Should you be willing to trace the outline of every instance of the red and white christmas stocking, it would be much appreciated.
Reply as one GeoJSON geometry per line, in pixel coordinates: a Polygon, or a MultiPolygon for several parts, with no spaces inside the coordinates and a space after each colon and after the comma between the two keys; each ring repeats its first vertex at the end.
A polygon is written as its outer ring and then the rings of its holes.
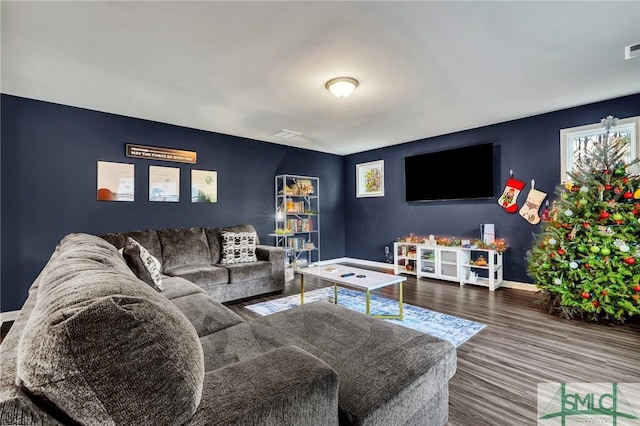
{"type": "Polygon", "coordinates": [[[504,208],[506,212],[511,213],[515,213],[519,210],[516,202],[518,195],[525,185],[523,181],[510,177],[507,182],[504,190],[502,195],[498,198],[498,204],[504,208]]]}

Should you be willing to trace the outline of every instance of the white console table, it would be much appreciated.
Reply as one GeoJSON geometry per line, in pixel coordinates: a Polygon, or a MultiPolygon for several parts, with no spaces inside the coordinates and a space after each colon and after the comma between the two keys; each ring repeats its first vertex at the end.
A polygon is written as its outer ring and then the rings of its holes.
{"type": "Polygon", "coordinates": [[[503,253],[496,250],[453,246],[404,242],[395,242],[394,247],[394,273],[415,275],[419,278],[423,277],[458,282],[461,286],[467,284],[479,285],[487,287],[492,291],[501,286],[503,281],[503,253]],[[481,256],[487,260],[486,265],[477,265],[473,263],[481,256]]]}

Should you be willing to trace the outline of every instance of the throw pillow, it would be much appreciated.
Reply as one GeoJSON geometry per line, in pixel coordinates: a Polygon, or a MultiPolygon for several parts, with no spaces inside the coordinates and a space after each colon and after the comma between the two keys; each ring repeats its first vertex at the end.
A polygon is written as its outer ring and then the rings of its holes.
{"type": "Polygon", "coordinates": [[[221,264],[228,264],[241,263],[256,262],[257,258],[255,252],[257,236],[256,232],[241,232],[237,233],[229,232],[222,232],[222,243],[221,264]]]}
{"type": "Polygon", "coordinates": [[[123,255],[129,267],[137,277],[161,293],[163,289],[161,271],[161,262],[155,257],[145,248],[132,238],[128,237],[127,242],[123,251],[123,255]]]}

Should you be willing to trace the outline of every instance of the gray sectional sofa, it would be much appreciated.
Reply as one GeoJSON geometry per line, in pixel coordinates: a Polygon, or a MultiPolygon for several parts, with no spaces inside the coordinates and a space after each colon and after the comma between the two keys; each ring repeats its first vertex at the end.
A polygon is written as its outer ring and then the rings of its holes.
{"type": "Polygon", "coordinates": [[[207,294],[207,289],[180,277],[165,276],[161,293],[135,276],[116,247],[96,235],[69,234],[60,243],[30,289],[28,298],[0,348],[0,424],[17,425],[319,425],[445,425],[448,417],[448,382],[456,370],[456,349],[446,341],[325,302],[315,302],[272,315],[246,321],[207,294]]]}
{"type": "Polygon", "coordinates": [[[128,236],[137,241],[161,262],[163,275],[183,278],[203,288],[207,294],[219,302],[227,302],[273,292],[284,290],[284,252],[282,248],[260,245],[256,234],[256,261],[230,264],[221,264],[223,245],[222,237],[224,233],[256,232],[253,225],[238,225],[229,227],[201,228],[194,227],[156,230],[151,229],[101,235],[118,249],[124,248],[128,236]]]}

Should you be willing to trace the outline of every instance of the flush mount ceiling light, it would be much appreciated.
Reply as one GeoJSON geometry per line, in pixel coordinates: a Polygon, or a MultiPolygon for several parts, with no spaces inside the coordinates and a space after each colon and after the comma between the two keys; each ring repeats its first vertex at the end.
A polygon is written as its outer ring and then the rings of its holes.
{"type": "Polygon", "coordinates": [[[340,78],[335,78],[328,81],[325,86],[334,96],[341,98],[346,97],[353,93],[353,92],[359,83],[356,79],[349,77],[338,77],[340,78]]]}

